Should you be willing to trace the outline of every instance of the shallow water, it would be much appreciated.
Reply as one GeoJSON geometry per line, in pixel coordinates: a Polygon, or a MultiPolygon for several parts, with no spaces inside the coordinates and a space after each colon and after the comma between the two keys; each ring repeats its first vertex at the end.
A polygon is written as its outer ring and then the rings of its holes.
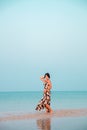
{"type": "MultiPolygon", "coordinates": [[[[87,130],[87,116],[83,117],[54,117],[38,118],[40,119],[35,118],[31,119],[32,118],[20,120],[14,120],[0,121],[0,130],[37,130],[87,130]]],[[[8,116],[9,114],[32,113],[36,112],[35,109],[35,107],[40,99],[41,99],[43,93],[41,92],[0,92],[0,117],[8,116]]],[[[51,92],[51,104],[52,108],[56,110],[60,109],[74,109],[87,108],[87,92],[51,92]]]]}
{"type": "Polygon", "coordinates": [[[35,120],[36,119],[31,120],[33,119],[29,120],[11,121],[0,122],[0,130],[16,130],[14,129],[19,130],[87,130],[87,117],[74,118],[70,118],[71,117],[67,118],[49,118],[41,119],[43,118],[39,119],[35,120]]]}

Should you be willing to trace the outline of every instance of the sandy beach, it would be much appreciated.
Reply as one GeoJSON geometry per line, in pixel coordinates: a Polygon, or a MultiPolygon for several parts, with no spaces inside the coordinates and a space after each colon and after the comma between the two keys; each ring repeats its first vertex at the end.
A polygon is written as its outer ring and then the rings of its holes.
{"type": "Polygon", "coordinates": [[[3,121],[8,121],[12,120],[10,121],[15,120],[28,120],[26,119],[30,120],[28,119],[34,119],[47,118],[51,118],[55,117],[59,118],[66,117],[83,117],[87,116],[87,109],[63,109],[61,110],[57,110],[53,111],[53,113],[52,114],[43,112],[29,113],[21,113],[13,114],[15,113],[11,114],[13,113],[8,113],[3,116],[0,117],[0,122],[3,121]]]}

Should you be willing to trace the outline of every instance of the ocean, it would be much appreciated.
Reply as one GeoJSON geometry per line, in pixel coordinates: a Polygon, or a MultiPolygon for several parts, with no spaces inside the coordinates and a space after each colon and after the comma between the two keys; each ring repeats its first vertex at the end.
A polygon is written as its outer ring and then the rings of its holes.
{"type": "MultiPolygon", "coordinates": [[[[87,130],[87,115],[86,117],[82,116],[82,117],[62,117],[56,117],[36,119],[18,120],[14,120],[0,121],[0,130],[26,130],[24,129],[29,130],[70,130],[68,129],[75,130],[87,130]]],[[[0,92],[0,117],[4,117],[8,115],[15,114],[32,113],[38,113],[35,109],[36,106],[38,102],[42,97],[43,96],[43,92],[41,91],[36,92],[32,91],[24,92],[0,92]]],[[[82,92],[77,91],[73,92],[74,91],[51,91],[51,106],[54,111],[58,110],[73,109],[87,109],[87,92],[85,91],[80,91],[82,92]]]]}
{"type": "MultiPolygon", "coordinates": [[[[29,92],[0,92],[0,112],[26,112],[24,111],[31,112],[35,112],[35,108],[38,102],[42,97],[43,96],[43,92],[41,91],[36,92],[32,91],[27,91],[29,92]]],[[[66,91],[60,92],[56,91],[52,91],[51,94],[51,106],[54,110],[59,109],[63,109],[68,108],[66,109],[75,108],[87,108],[87,92],[83,91],[85,92],[78,92],[80,91],[73,92],[69,91],[68,93],[68,91],[64,92],[66,91]]]]}

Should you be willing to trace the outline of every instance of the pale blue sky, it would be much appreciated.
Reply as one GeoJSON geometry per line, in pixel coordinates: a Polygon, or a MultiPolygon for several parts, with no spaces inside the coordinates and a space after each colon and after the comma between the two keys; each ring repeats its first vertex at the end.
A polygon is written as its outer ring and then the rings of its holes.
{"type": "Polygon", "coordinates": [[[43,0],[45,1],[39,0],[18,0],[13,1],[9,0],[0,0],[0,91],[27,91],[31,90],[36,91],[43,89],[43,85],[40,80],[39,77],[45,73],[45,72],[49,72],[51,74],[51,78],[53,85],[53,90],[60,91],[87,91],[87,2],[84,0],[76,0],[78,1],[68,0],[43,0]]]}

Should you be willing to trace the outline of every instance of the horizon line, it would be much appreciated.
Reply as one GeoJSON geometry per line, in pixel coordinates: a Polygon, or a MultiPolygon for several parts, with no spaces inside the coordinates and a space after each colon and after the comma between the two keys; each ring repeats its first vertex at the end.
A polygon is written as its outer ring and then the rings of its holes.
{"type": "MultiPolygon", "coordinates": [[[[66,91],[62,90],[58,90],[60,91],[56,90],[50,90],[53,92],[87,92],[87,90],[64,90],[66,91]]],[[[24,90],[20,90],[16,91],[0,91],[0,93],[3,92],[40,92],[44,90],[27,90],[29,91],[26,90],[22,91],[24,90]]]]}

